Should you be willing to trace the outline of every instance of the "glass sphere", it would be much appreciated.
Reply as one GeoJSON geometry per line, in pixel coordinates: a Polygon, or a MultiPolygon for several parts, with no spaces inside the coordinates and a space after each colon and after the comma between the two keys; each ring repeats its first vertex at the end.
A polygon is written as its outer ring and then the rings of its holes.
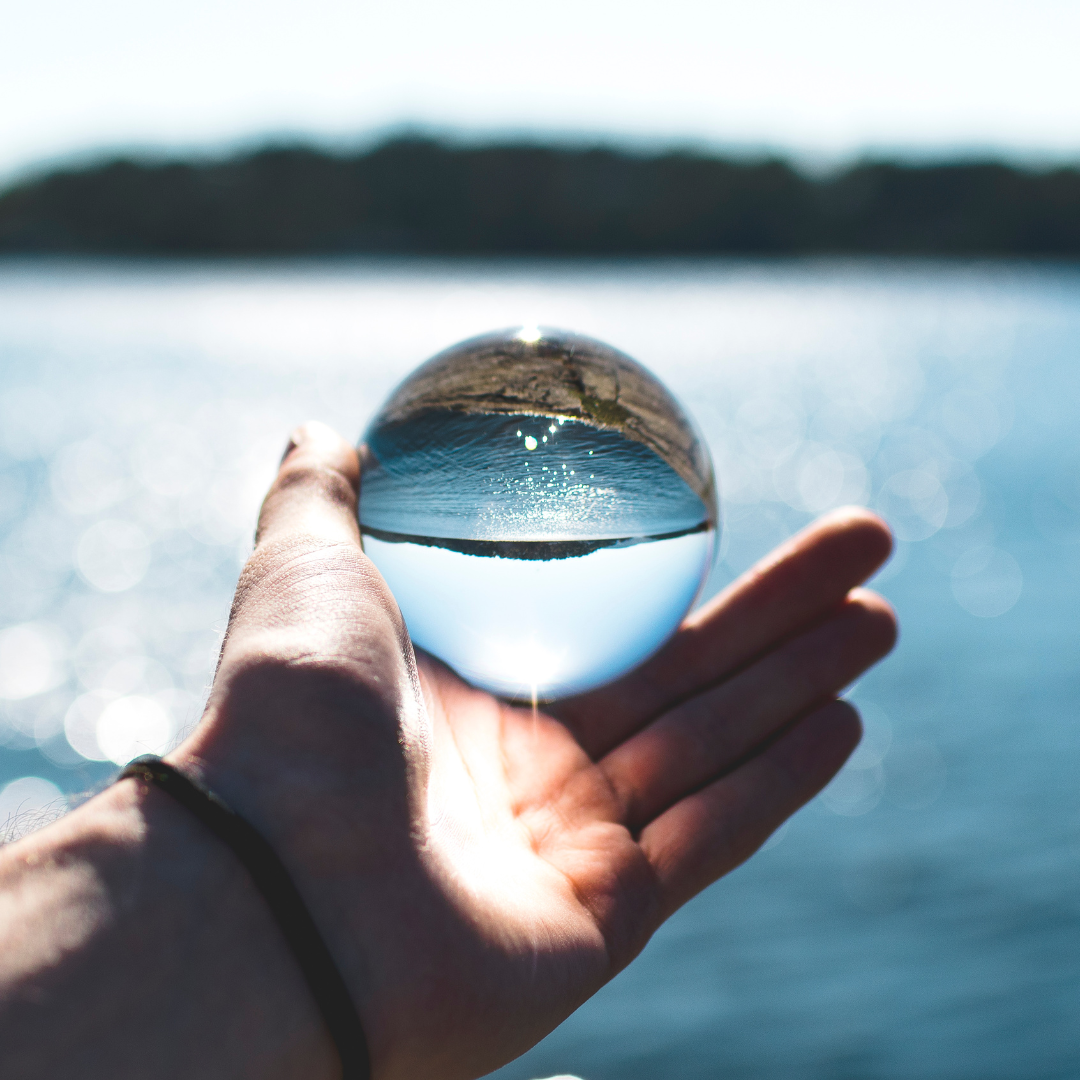
{"type": "Polygon", "coordinates": [[[662,384],[633,359],[598,341],[575,334],[531,327],[493,333],[458,344],[423,364],[396,389],[371,423],[361,445],[363,468],[359,513],[363,546],[395,595],[414,643],[450,666],[469,682],[509,698],[553,699],[606,683],[645,660],[669,638],[693,603],[712,563],[717,527],[717,498],[711,460],[690,419],[662,384]]]}

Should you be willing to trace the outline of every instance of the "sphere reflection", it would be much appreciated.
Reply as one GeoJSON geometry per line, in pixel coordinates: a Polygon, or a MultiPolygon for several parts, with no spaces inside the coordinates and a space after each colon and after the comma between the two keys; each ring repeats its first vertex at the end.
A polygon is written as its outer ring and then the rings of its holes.
{"type": "Polygon", "coordinates": [[[687,416],[663,385],[636,362],[594,339],[535,327],[490,334],[455,346],[424,364],[393,393],[364,434],[364,469],[359,512],[364,547],[394,592],[414,642],[451,666],[471,682],[506,696],[554,698],[602,684],[640,663],[667,641],[694,600],[712,561],[717,523],[716,487],[709,455],[687,416]]]}

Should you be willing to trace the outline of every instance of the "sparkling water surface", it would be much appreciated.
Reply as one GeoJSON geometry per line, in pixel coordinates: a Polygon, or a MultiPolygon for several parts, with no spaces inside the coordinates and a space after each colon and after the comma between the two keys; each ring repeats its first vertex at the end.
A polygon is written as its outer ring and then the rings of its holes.
{"type": "Polygon", "coordinates": [[[806,1077],[824,1080],[1063,1080],[1080,1075],[1080,723],[1080,445],[1080,271],[1069,265],[684,261],[615,264],[404,261],[275,264],[0,261],[0,819],[26,829],[111,774],[131,753],[164,748],[197,719],[255,514],[292,424],[320,417],[357,440],[382,401],[420,359],[483,328],[536,321],[584,329],[639,358],[694,411],[715,460],[725,513],[717,561],[702,595],[709,596],[818,512],[849,501],[875,506],[892,520],[898,552],[876,583],[898,609],[903,633],[896,653],[851,691],[867,723],[867,739],[834,783],[747,863],[674,916],[634,964],[528,1055],[499,1072],[500,1080],[569,1073],[591,1080],[806,1077]]]}
{"type": "Polygon", "coordinates": [[[684,533],[710,523],[711,510],[677,473],[650,448],[619,433],[562,416],[463,414],[447,411],[425,414],[414,423],[378,425],[364,435],[372,457],[364,469],[360,511],[361,523],[370,531],[488,542],[555,542],[633,539],[684,533]]]}

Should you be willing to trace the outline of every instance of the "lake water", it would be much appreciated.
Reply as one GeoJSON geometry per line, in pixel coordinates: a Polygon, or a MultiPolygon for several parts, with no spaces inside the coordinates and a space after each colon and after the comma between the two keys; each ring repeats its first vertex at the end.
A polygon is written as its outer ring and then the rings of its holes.
{"type": "Polygon", "coordinates": [[[128,754],[175,739],[197,717],[259,501],[293,424],[320,417],[355,439],[391,387],[423,358],[483,329],[540,321],[604,338],[644,362],[689,406],[709,441],[718,469],[724,527],[711,593],[820,511],[850,501],[879,507],[901,540],[878,585],[899,610],[903,636],[895,654],[853,689],[869,734],[842,775],[749,862],[676,914],[630,968],[530,1053],[496,1075],[511,1080],[568,1072],[593,1080],[801,1077],[825,1080],[1039,1080],[1080,1076],[1080,403],[1080,269],[1068,265],[689,261],[613,263],[381,261],[194,264],[6,260],[0,275],[0,824],[17,808],[47,817],[49,804],[104,783],[128,754]]]}

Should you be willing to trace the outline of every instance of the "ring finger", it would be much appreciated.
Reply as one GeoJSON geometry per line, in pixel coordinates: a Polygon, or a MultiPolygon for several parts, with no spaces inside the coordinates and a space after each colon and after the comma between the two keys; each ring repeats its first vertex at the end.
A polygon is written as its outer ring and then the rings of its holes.
{"type": "Polygon", "coordinates": [[[672,709],[607,754],[598,764],[623,808],[623,822],[637,830],[681,798],[741,763],[787,723],[829,700],[890,649],[895,639],[895,621],[889,604],[871,592],[856,589],[830,618],[787,642],[728,681],[672,709]]]}

